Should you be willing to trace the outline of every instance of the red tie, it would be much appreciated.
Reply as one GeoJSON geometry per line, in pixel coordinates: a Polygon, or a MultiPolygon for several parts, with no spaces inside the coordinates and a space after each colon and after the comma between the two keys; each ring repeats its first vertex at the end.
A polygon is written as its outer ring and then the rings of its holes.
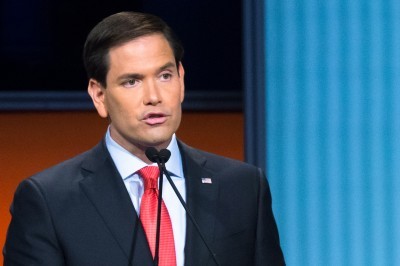
{"type": "MultiPolygon", "coordinates": [[[[139,175],[143,178],[144,186],[144,193],[141,200],[140,211],[140,218],[144,228],[151,251],[154,259],[155,253],[157,219],[158,193],[157,183],[159,175],[159,168],[155,166],[148,166],[139,170],[139,175]]],[[[159,257],[159,266],[175,266],[176,264],[175,247],[174,242],[172,225],[168,211],[163,201],[162,200],[161,213],[159,257]]]]}

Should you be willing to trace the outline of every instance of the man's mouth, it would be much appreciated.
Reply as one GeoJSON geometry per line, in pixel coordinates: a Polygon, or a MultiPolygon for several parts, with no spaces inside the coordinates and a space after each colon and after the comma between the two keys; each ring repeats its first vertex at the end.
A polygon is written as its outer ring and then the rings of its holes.
{"type": "Polygon", "coordinates": [[[148,113],[150,114],[146,114],[143,120],[146,124],[150,125],[154,125],[161,124],[165,122],[167,118],[165,114],[161,113],[148,113]]]}

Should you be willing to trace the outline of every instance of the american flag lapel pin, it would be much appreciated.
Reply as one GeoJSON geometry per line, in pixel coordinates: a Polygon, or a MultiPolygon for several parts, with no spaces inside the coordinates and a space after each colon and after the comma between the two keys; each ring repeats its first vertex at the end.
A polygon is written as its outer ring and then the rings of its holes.
{"type": "Polygon", "coordinates": [[[202,183],[205,184],[212,184],[212,179],[210,178],[202,178],[202,183]]]}

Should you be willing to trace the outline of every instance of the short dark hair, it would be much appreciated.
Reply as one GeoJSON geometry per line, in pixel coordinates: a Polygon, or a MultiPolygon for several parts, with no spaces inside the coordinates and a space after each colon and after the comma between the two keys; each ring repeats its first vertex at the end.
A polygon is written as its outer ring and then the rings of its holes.
{"type": "Polygon", "coordinates": [[[83,53],[83,62],[89,79],[92,78],[98,81],[102,86],[106,87],[106,78],[109,68],[109,52],[110,48],[120,45],[142,36],[154,34],[162,34],[168,42],[173,52],[177,66],[182,61],[184,50],[180,41],[170,27],[160,18],[151,14],[135,12],[120,12],[105,18],[94,27],[89,34],[86,40],[83,53]]]}

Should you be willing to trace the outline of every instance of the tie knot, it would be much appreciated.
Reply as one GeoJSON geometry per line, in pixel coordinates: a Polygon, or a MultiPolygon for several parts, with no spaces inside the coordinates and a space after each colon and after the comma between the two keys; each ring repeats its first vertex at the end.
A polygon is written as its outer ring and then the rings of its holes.
{"type": "Polygon", "coordinates": [[[143,168],[142,168],[138,171],[139,175],[143,178],[144,186],[145,191],[147,189],[157,188],[157,182],[159,175],[159,168],[155,166],[147,166],[143,168]]]}

